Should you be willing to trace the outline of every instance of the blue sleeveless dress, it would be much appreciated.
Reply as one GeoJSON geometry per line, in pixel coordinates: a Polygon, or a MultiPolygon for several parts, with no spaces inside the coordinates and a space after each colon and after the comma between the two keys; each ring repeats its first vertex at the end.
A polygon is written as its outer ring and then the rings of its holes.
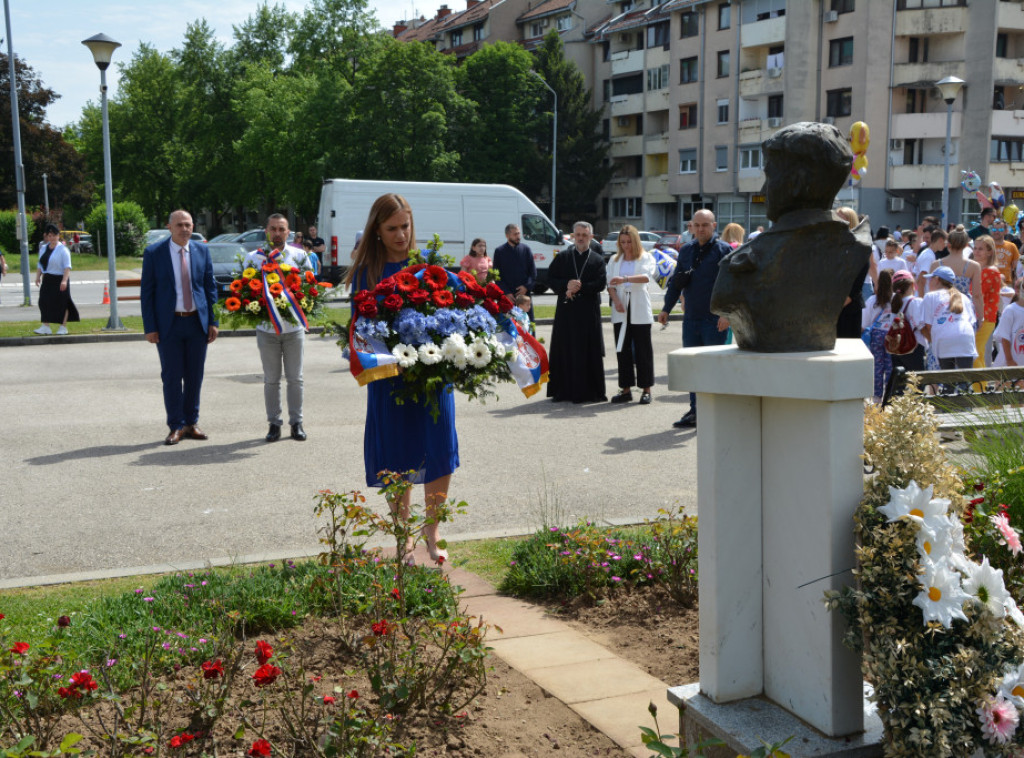
{"type": "MultiPolygon", "coordinates": [[[[427,405],[410,401],[398,404],[392,395],[392,388],[404,378],[400,376],[370,382],[367,386],[368,393],[364,438],[364,458],[367,486],[384,486],[379,474],[383,471],[404,472],[413,471],[408,480],[419,485],[453,473],[459,465],[458,441],[455,425],[454,393],[443,389],[438,391],[439,414],[435,423],[427,405]]],[[[405,263],[385,263],[382,278],[390,276],[405,268],[405,263]]],[[[365,277],[354,283],[353,293],[366,288],[365,277]]]]}

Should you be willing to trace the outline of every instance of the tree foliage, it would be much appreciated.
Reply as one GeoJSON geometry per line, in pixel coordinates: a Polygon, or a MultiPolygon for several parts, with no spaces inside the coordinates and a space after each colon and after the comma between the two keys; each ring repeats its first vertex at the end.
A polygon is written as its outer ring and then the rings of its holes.
{"type": "MultiPolygon", "coordinates": [[[[149,228],[146,215],[142,208],[135,202],[113,202],[115,256],[141,256],[145,246],[146,233],[149,228]]],[[[104,257],[108,256],[109,246],[107,240],[106,213],[106,204],[102,202],[94,206],[87,215],[84,222],[86,231],[92,235],[96,252],[104,257]]]]}

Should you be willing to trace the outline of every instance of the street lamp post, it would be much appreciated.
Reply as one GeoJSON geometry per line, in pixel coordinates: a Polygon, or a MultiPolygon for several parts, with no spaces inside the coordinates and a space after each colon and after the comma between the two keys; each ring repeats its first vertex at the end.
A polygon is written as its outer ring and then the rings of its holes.
{"type": "Polygon", "coordinates": [[[556,207],[556,187],[557,165],[557,120],[558,98],[557,94],[537,71],[530,71],[542,84],[546,88],[551,92],[554,101],[553,110],[552,146],[551,191],[551,220],[558,229],[556,207]]]}
{"type": "Polygon", "coordinates": [[[4,5],[9,72],[9,77],[14,155],[15,182],[18,208],[16,223],[16,236],[20,245],[20,257],[23,282],[24,305],[28,307],[31,303],[30,279],[31,275],[29,260],[27,225],[25,202],[25,182],[21,143],[16,71],[8,0],[4,0],[4,5]]]}
{"type": "Polygon", "coordinates": [[[107,97],[106,70],[110,64],[113,52],[122,44],[103,34],[98,34],[88,39],[83,40],[82,44],[89,48],[101,75],[102,132],[103,142],[107,240],[110,312],[106,330],[124,330],[125,328],[118,316],[117,307],[117,288],[111,166],[111,159],[107,97]]]}
{"type": "Polygon", "coordinates": [[[941,208],[941,224],[944,231],[949,223],[949,181],[951,150],[952,106],[965,81],[955,76],[947,76],[936,84],[947,107],[944,159],[944,172],[941,208]]]}
{"type": "Polygon", "coordinates": [[[44,212],[48,222],[49,218],[49,213],[50,211],[48,197],[48,189],[47,182],[48,174],[44,172],[42,175],[44,195],[44,212]]]}

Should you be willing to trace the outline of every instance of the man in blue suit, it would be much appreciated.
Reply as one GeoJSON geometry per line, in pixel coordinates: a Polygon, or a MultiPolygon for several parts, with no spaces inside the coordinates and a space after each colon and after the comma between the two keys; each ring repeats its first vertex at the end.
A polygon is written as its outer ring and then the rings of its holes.
{"type": "Polygon", "coordinates": [[[197,426],[201,390],[207,346],[217,338],[218,324],[213,308],[217,298],[211,257],[205,244],[192,240],[193,220],[187,211],[177,210],[171,213],[168,224],[172,237],[147,247],[144,251],[140,293],[141,307],[146,340],[157,346],[160,359],[164,401],[170,432],[164,442],[174,446],[184,437],[206,441],[209,437],[197,426]]]}

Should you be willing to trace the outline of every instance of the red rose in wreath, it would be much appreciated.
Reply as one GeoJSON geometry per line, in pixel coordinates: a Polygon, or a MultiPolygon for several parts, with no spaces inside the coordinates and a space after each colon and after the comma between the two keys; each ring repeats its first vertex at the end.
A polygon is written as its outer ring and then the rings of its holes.
{"type": "Polygon", "coordinates": [[[422,289],[418,289],[409,293],[407,298],[410,303],[414,305],[421,305],[426,303],[430,298],[430,293],[422,289]]]}
{"type": "Polygon", "coordinates": [[[492,299],[499,299],[504,293],[500,286],[496,282],[491,282],[486,285],[485,294],[492,299]]]}
{"type": "Polygon", "coordinates": [[[502,313],[507,313],[511,311],[515,304],[507,295],[502,295],[502,297],[497,300],[499,311],[502,313]]]}
{"type": "Polygon", "coordinates": [[[463,308],[467,308],[471,306],[475,303],[475,298],[471,295],[465,292],[460,292],[455,295],[454,301],[456,305],[463,308]]]}
{"type": "Polygon", "coordinates": [[[382,307],[391,311],[397,311],[401,309],[404,304],[404,300],[401,295],[394,293],[384,298],[382,303],[382,307]]]}
{"type": "Polygon", "coordinates": [[[366,300],[357,304],[356,309],[359,315],[368,318],[376,317],[378,314],[378,308],[376,302],[372,300],[366,300]]]}
{"type": "Polygon", "coordinates": [[[395,282],[393,277],[387,277],[379,282],[374,289],[374,294],[378,296],[388,296],[395,292],[395,282]]]}
{"type": "Polygon", "coordinates": [[[486,299],[481,302],[481,305],[492,315],[497,315],[499,312],[499,308],[497,304],[494,300],[486,299]]]}

